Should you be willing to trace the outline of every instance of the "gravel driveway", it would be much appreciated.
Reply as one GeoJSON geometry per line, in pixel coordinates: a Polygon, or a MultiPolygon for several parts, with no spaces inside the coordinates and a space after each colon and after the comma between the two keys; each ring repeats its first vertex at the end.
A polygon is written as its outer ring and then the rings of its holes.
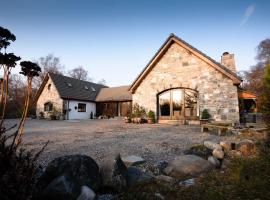
{"type": "MultiPolygon", "coordinates": [[[[123,156],[130,155],[137,155],[142,157],[151,163],[160,160],[170,160],[178,155],[183,154],[183,150],[194,144],[202,143],[205,140],[219,141],[221,140],[230,139],[230,137],[221,137],[204,133],[200,133],[200,126],[192,125],[177,125],[155,124],[125,124],[122,119],[98,120],[71,120],[61,121],[35,120],[27,120],[25,128],[25,134],[23,140],[24,147],[28,149],[38,150],[49,140],[50,142],[40,159],[41,163],[45,165],[54,158],[59,156],[71,154],[85,154],[91,156],[99,163],[108,156],[113,156],[119,153],[123,156]]],[[[16,123],[17,120],[9,120],[5,123],[10,125],[16,123]]]]}

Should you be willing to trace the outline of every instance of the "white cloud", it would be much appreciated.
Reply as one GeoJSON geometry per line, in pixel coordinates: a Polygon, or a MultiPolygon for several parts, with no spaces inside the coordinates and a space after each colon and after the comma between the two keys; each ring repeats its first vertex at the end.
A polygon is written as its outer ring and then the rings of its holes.
{"type": "Polygon", "coordinates": [[[254,13],[255,9],[255,5],[249,5],[246,9],[244,14],[243,17],[242,22],[241,20],[240,26],[242,26],[247,23],[247,22],[253,13],[254,13]]]}

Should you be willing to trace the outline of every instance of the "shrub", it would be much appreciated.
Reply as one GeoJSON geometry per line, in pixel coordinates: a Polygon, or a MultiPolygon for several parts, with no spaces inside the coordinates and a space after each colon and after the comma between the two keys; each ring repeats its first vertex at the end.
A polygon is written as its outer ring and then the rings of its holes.
{"type": "Polygon", "coordinates": [[[146,112],[145,108],[136,103],[136,104],[133,105],[132,110],[132,117],[141,118],[145,118],[146,116],[146,112]]]}
{"type": "Polygon", "coordinates": [[[208,109],[204,109],[202,113],[202,117],[200,118],[205,119],[209,119],[211,116],[209,113],[208,109]]]}
{"type": "Polygon", "coordinates": [[[155,120],[155,114],[152,110],[148,110],[150,111],[147,113],[148,118],[153,119],[151,120],[155,120]]]}
{"type": "Polygon", "coordinates": [[[270,128],[270,64],[267,64],[265,68],[265,72],[263,84],[264,87],[262,97],[262,105],[263,119],[268,128],[270,128]]]}

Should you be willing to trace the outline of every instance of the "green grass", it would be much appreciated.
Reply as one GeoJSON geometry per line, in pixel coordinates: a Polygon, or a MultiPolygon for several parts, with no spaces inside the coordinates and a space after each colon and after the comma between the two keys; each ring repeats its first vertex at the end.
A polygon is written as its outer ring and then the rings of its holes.
{"type": "Polygon", "coordinates": [[[239,158],[232,160],[228,169],[222,173],[218,170],[198,179],[195,185],[190,187],[173,187],[159,182],[145,183],[129,189],[120,195],[120,199],[131,200],[131,199],[150,200],[158,199],[155,195],[155,193],[159,193],[166,199],[204,199],[208,200],[212,199],[217,200],[253,199],[270,199],[270,148],[263,144],[259,144],[258,147],[260,154],[254,158],[239,158]]]}

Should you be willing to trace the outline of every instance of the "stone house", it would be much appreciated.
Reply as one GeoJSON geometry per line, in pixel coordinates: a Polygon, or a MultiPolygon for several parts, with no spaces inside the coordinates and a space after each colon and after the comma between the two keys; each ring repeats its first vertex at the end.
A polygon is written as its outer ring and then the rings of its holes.
{"type": "Polygon", "coordinates": [[[186,120],[192,123],[199,119],[203,110],[207,108],[213,120],[217,121],[226,120],[226,121],[239,122],[239,111],[238,94],[237,90],[241,80],[237,77],[235,64],[234,55],[226,52],[221,56],[221,63],[217,62],[200,51],[176,36],[171,34],[154,56],[135,80],[130,87],[133,102],[142,106],[147,110],[151,110],[156,113],[156,117],[159,122],[170,120],[186,120]]]}
{"type": "Polygon", "coordinates": [[[236,68],[233,54],[226,52],[221,56],[221,62],[216,61],[176,36],[171,34],[135,80],[130,86],[114,87],[110,88],[99,84],[73,79],[69,77],[49,73],[45,78],[36,96],[37,108],[37,114],[42,113],[47,117],[52,114],[53,108],[58,110],[64,119],[85,119],[90,118],[91,112],[93,116],[107,115],[114,116],[127,116],[131,111],[132,104],[138,104],[146,109],[154,111],[156,118],[159,122],[170,121],[174,120],[191,123],[197,123],[201,116],[203,110],[208,109],[212,119],[216,121],[224,121],[239,122],[239,108],[238,91],[241,81],[236,74],[236,68]]]}

